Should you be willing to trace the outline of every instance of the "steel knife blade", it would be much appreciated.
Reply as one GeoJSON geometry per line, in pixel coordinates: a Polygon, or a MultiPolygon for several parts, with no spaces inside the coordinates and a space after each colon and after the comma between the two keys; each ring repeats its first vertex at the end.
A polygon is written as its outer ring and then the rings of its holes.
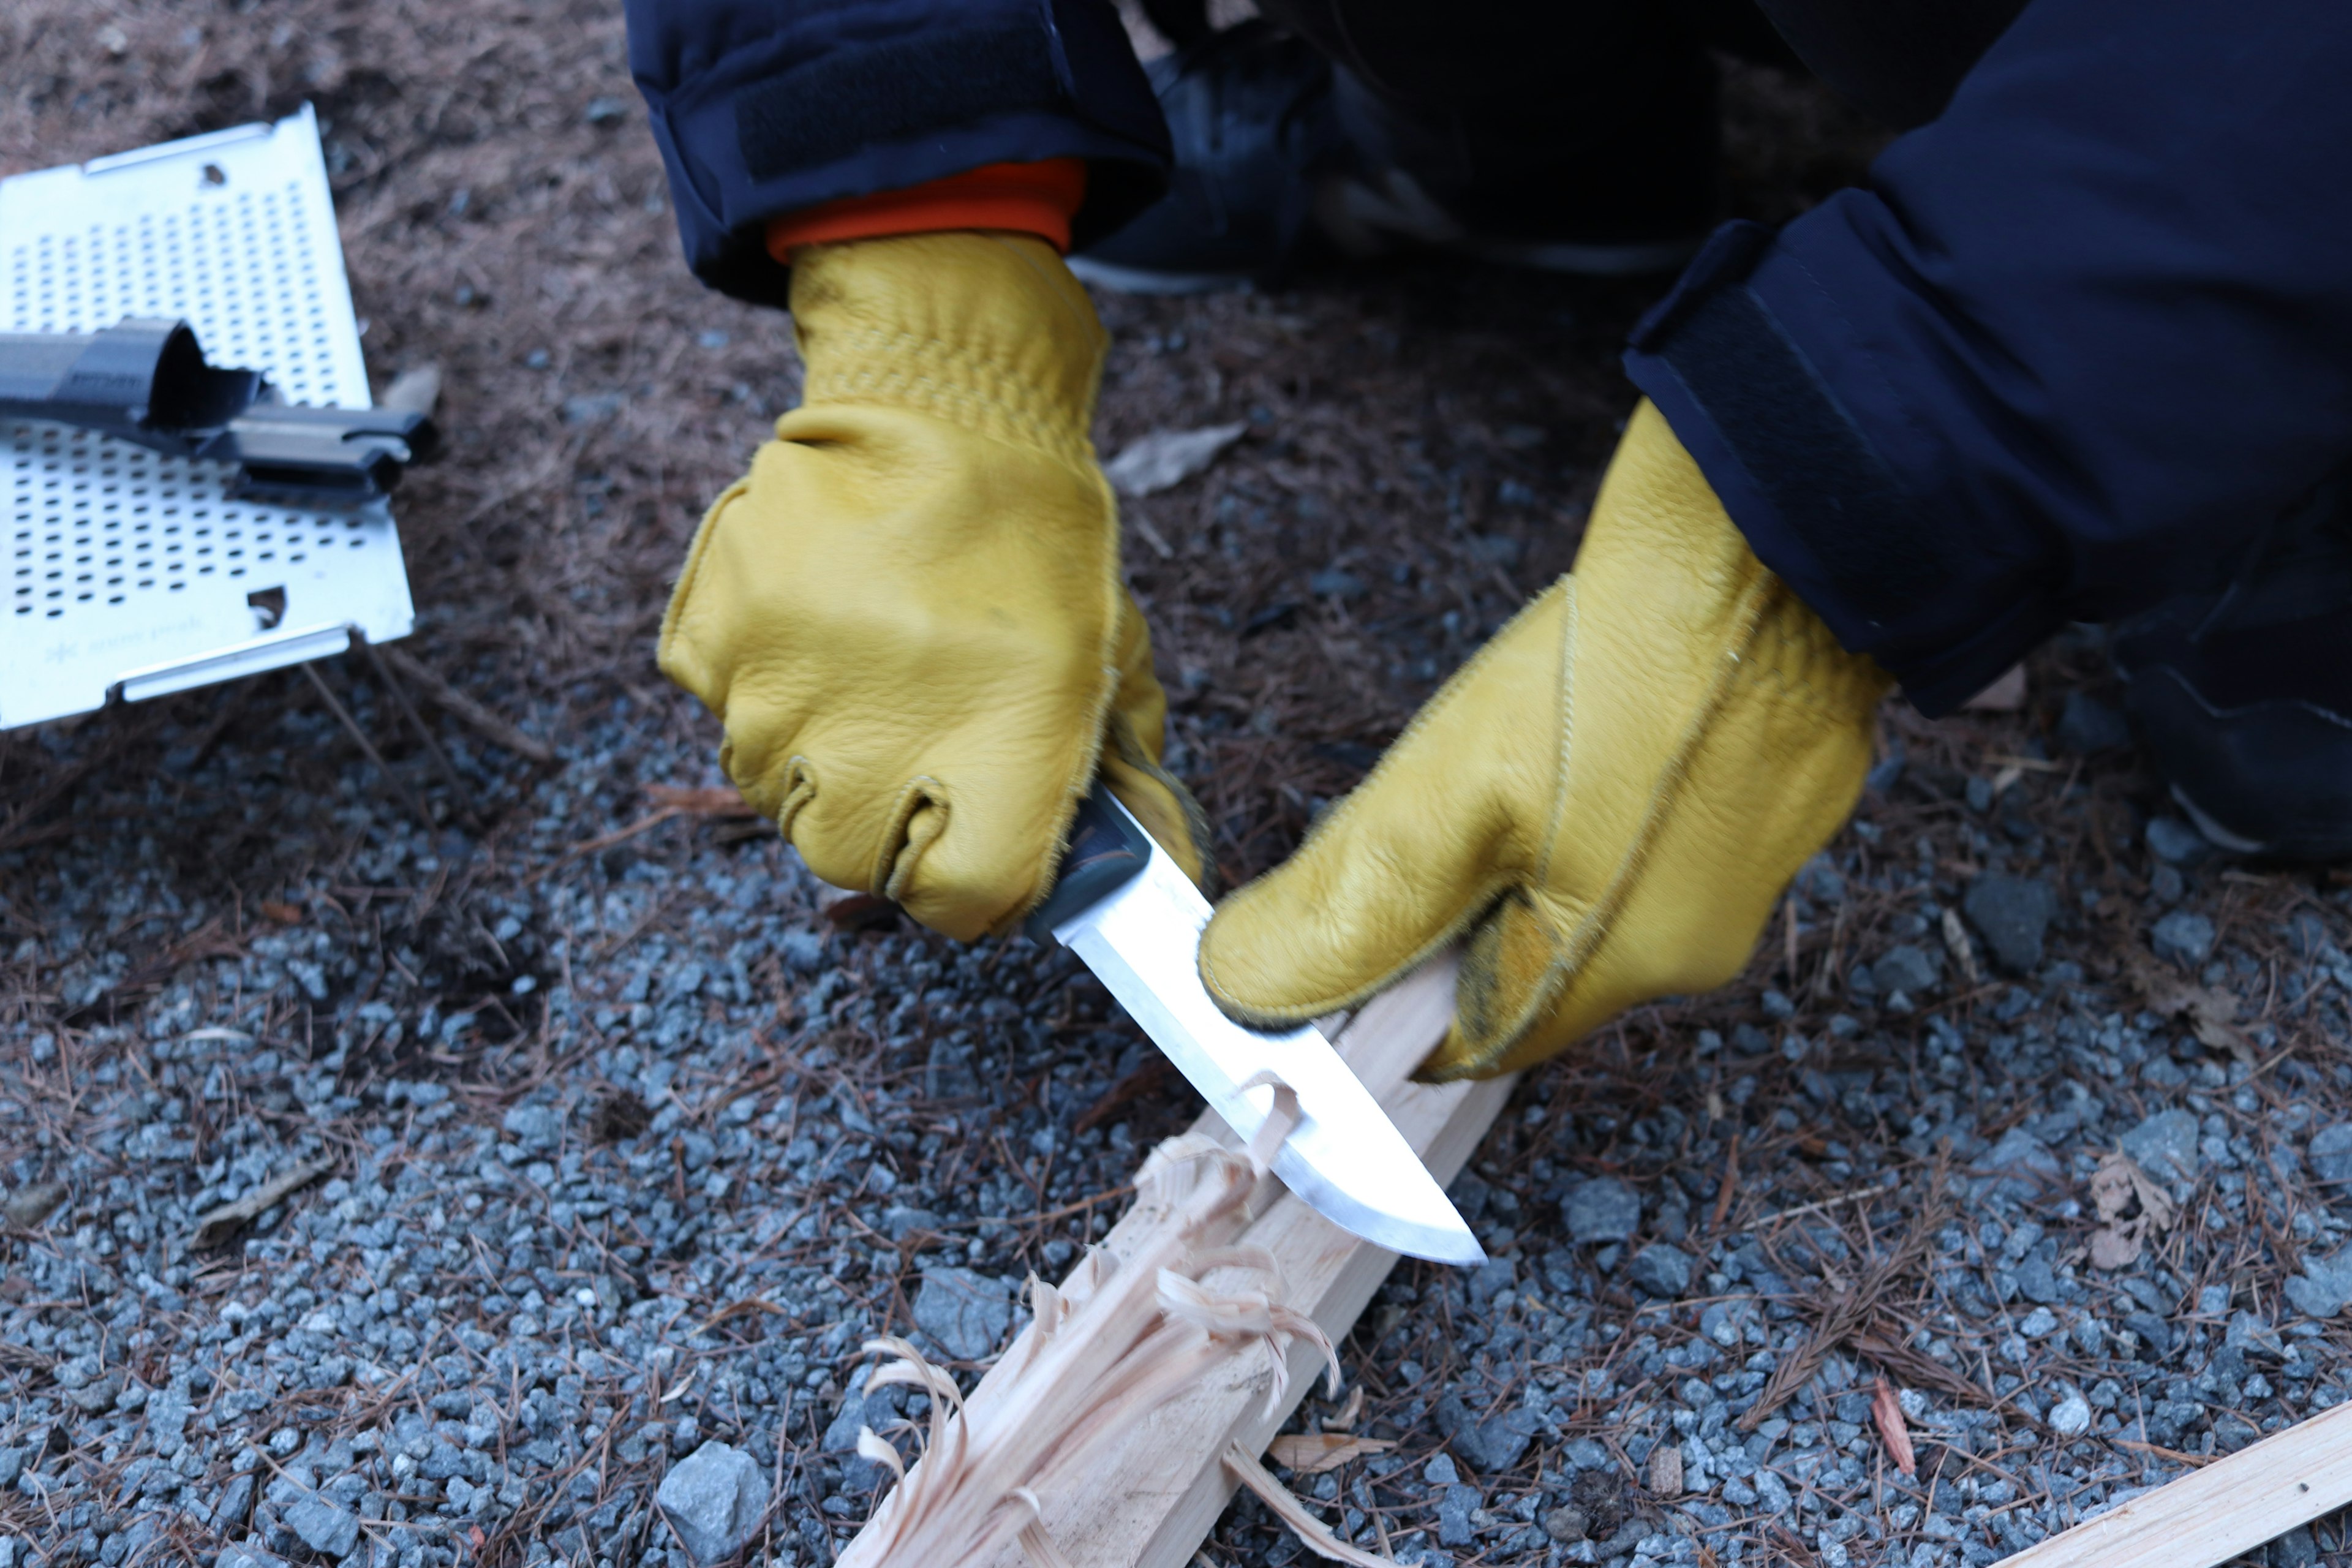
{"type": "Polygon", "coordinates": [[[1214,1004],[1199,977],[1196,953],[1211,907],[1178,865],[1115,799],[1099,791],[1082,806],[1056,889],[1028,923],[1032,937],[1059,941],[1078,955],[1196,1089],[1245,1142],[1255,1133],[1274,1107],[1272,1087],[1241,1087],[1270,1071],[1297,1096],[1302,1118],[1273,1159],[1273,1172],[1318,1212],[1357,1237],[1402,1254],[1473,1267],[1487,1260],[1481,1246],[1427,1169],[1363,1084],[1315,1027],[1263,1033],[1234,1022],[1214,1004]]]}

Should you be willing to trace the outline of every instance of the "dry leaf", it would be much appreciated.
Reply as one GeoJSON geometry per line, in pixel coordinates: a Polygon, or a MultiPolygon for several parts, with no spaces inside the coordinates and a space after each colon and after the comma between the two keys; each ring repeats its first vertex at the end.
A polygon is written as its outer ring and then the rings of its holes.
{"type": "Polygon", "coordinates": [[[1160,428],[1128,445],[1103,467],[1103,473],[1118,494],[1139,498],[1170,489],[1208,468],[1228,446],[1240,439],[1249,427],[1244,421],[1183,431],[1160,428]]]}
{"type": "Polygon", "coordinates": [[[2110,1271],[2128,1266],[2141,1258],[2147,1237],[2168,1227],[2174,1218],[2174,1204],[2160,1185],[2129,1156],[2117,1149],[2104,1155],[2091,1179],[2090,1187],[2095,1211],[2104,1226],[2089,1238],[2089,1257],[2095,1267],[2110,1271]],[[2127,1214],[2136,1203],[2138,1213],[2127,1214]]]}
{"type": "Polygon", "coordinates": [[[1277,1465],[1303,1475],[1313,1475],[1334,1469],[1356,1457],[1381,1453],[1395,1446],[1395,1441],[1330,1433],[1316,1435],[1290,1434],[1275,1437],[1267,1452],[1277,1465]]]}
{"type": "Polygon", "coordinates": [[[1649,1491],[1659,1498],[1669,1499],[1680,1496],[1684,1489],[1684,1464],[1682,1452],[1677,1446],[1662,1443],[1651,1455],[1648,1468],[1649,1491]]]}
{"type": "Polygon", "coordinates": [[[2088,1249],[2089,1259],[2095,1267],[2103,1270],[2112,1271],[2128,1267],[2139,1259],[2143,1251],[2138,1226],[2135,1224],[2126,1228],[2105,1227],[2094,1232],[2089,1239],[2088,1249]]]}
{"type": "Polygon", "coordinates": [[[2135,1188],[2126,1166],[2133,1163],[2118,1151],[2103,1157],[2090,1181],[2090,1189],[2095,1212],[2102,1222],[2112,1222],[2122,1216],[2135,1196],[2135,1188]]]}
{"type": "Polygon", "coordinates": [[[1905,1476],[1916,1476],[1916,1457],[1898,1397],[1882,1376],[1875,1381],[1871,1405],[1872,1416],[1891,1458],[1905,1476]]]}
{"type": "Polygon", "coordinates": [[[2145,1215],[2153,1228],[2159,1232],[2168,1228],[2175,1216],[2176,1207],[2169,1194],[2135,1161],[2118,1152],[2116,1155],[2125,1165],[2145,1215]]]}
{"type": "Polygon", "coordinates": [[[2238,999],[2227,991],[2189,983],[2146,952],[2133,948],[2126,956],[2126,972],[2149,1009],[2163,1016],[2186,1016],[2196,1037],[2210,1049],[2223,1050],[2251,1067],[2259,1059],[2250,1038],[2234,1026],[2240,1008],[2238,999]]]}

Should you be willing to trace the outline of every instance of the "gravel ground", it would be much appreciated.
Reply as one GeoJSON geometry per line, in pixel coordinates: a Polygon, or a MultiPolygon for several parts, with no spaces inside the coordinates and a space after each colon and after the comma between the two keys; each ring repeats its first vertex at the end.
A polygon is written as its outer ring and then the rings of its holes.
{"type": "MultiPolygon", "coordinates": [[[[94,40],[84,11],[37,0],[0,19],[0,168],[32,167],[320,101],[371,354],[381,375],[429,358],[447,370],[457,451],[403,498],[423,624],[405,649],[523,732],[428,702],[446,775],[362,659],[323,671],[434,819],[419,825],[299,678],[279,675],[0,741],[0,1563],[674,1563],[828,1562],[876,1496],[854,1434],[897,1409],[858,1389],[858,1342],[909,1330],[968,1384],[1010,1336],[1026,1273],[1058,1274],[1114,1218],[1140,1153],[1198,1106],[1070,962],[1016,941],[962,949],[823,889],[714,787],[710,724],[649,669],[649,630],[686,531],[797,381],[781,320],[700,294],[678,269],[613,16],[590,5],[498,18],[431,4],[129,6],[94,40]]],[[[2349,890],[2335,877],[2231,862],[2175,817],[2122,735],[2095,631],[2038,655],[2018,705],[1929,725],[1894,707],[1859,818],[1801,879],[1746,977],[1717,994],[1649,1006],[1526,1081],[1455,1192],[1496,1259],[1477,1274],[1402,1266],[1342,1349],[1367,1433],[1399,1446],[1293,1484],[1350,1537],[1422,1563],[1985,1563],[2344,1397],[2352,1273],[2349,890]]],[[[1612,348],[1646,293],[1419,263],[1245,298],[1103,304],[1116,338],[1102,443],[1238,419],[1250,433],[1202,477],[1129,507],[1129,556],[1176,708],[1177,763],[1209,801],[1230,874],[1270,865],[1517,600],[1564,565],[1629,394],[1612,348]]],[[[1740,70],[1731,103],[1739,210],[1781,216],[1848,175],[1875,138],[1801,84],[1740,70]]],[[[1301,1553],[1254,1502],[1221,1521],[1207,1563],[1282,1564],[1301,1553]]],[[[2332,1520],[2268,1548],[2276,1564],[2352,1560],[2332,1520]]]]}

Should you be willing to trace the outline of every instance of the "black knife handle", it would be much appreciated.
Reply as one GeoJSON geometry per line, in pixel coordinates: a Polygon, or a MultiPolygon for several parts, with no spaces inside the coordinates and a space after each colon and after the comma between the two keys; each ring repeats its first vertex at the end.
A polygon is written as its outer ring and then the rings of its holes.
{"type": "Polygon", "coordinates": [[[1054,927],[1104,898],[1144,871],[1153,846],[1144,831],[1098,787],[1082,802],[1075,817],[1054,889],[1027,918],[1024,928],[1031,939],[1042,944],[1051,942],[1054,927]]]}

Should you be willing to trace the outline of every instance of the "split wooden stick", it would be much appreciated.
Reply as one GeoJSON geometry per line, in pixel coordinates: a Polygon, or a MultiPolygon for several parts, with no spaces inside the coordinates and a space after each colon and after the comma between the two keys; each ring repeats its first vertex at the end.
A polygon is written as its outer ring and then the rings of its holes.
{"type": "Polygon", "coordinates": [[[2352,1405],[2344,1405],[2312,1417],[2140,1496],[2005,1560],[2004,1568],[2211,1568],[2352,1501],[2352,1405]]]}
{"type": "MultiPolygon", "coordinates": [[[[1027,1482],[1043,1531],[1070,1563],[1181,1568],[1192,1559],[1237,1486],[1224,1458],[1231,1447],[1257,1456],[1318,1377],[1320,1352],[1303,1340],[1292,1342],[1285,1396],[1269,1405],[1266,1377],[1238,1364],[1204,1380],[1027,1482]]],[[[1512,1079],[1439,1086],[1412,1084],[1408,1076],[1442,1037],[1452,1011],[1454,975],[1451,961],[1431,965],[1365,1007],[1335,1044],[1439,1180],[1451,1181],[1507,1100],[1512,1079]]],[[[1259,1215],[1231,1244],[1271,1254],[1284,1277],[1286,1303],[1311,1318],[1333,1342],[1344,1337],[1397,1258],[1335,1227],[1268,1176],[1254,1209],[1259,1215]]],[[[1139,1205],[1115,1226],[1102,1246],[1117,1258],[1142,1258],[1157,1250],[1167,1211],[1139,1205]]],[[[1008,1544],[993,1555],[955,1568],[1039,1568],[1018,1545],[1008,1544]]],[[[993,1370],[970,1396],[968,1413],[1005,1399],[1005,1379],[993,1370]]],[[[1237,1150],[1241,1142],[1210,1112],[1192,1130],[1237,1150]]],[[[998,1364],[1014,1370],[1029,1363],[1032,1324],[998,1364]]],[[[843,1556],[843,1568],[867,1560],[868,1531],[843,1556]]],[[[1085,1292],[1083,1264],[1066,1288],[1076,1300],[1085,1292]]]]}

